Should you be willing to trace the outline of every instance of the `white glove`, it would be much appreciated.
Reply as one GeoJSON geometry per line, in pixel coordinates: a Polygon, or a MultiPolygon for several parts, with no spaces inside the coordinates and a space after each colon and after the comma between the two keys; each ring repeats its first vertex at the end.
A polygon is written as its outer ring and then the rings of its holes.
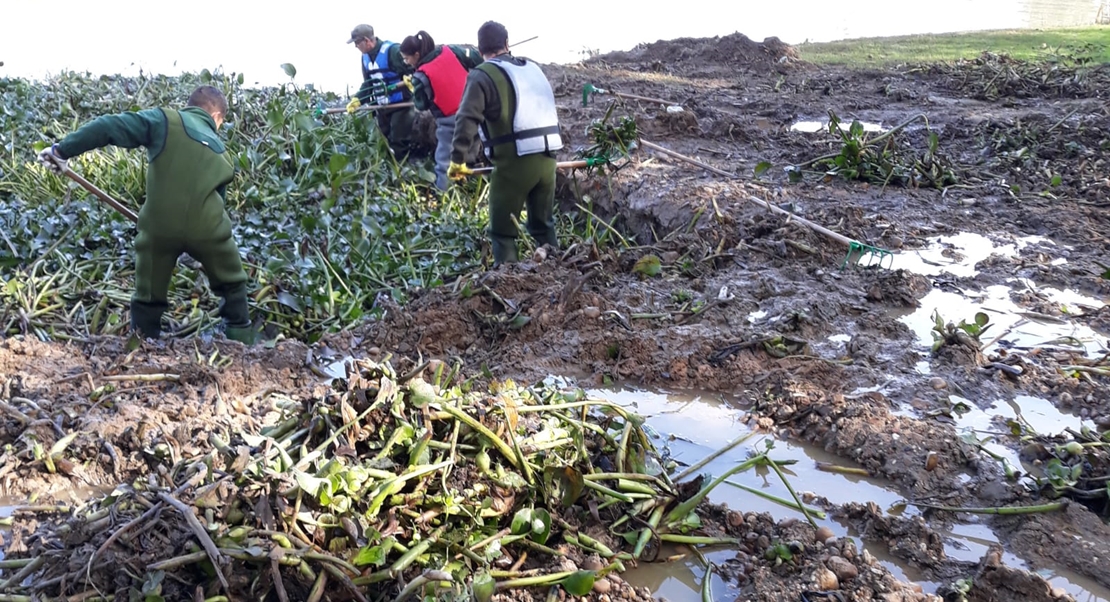
{"type": "Polygon", "coordinates": [[[38,158],[43,165],[56,173],[61,174],[67,169],[67,160],[61,157],[57,150],[57,144],[45,149],[39,153],[38,158]]]}

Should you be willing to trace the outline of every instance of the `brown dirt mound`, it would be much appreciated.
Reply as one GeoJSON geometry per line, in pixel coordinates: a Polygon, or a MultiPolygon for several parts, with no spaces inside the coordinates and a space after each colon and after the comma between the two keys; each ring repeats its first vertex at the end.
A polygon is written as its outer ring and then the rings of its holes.
{"type": "Polygon", "coordinates": [[[591,58],[586,63],[632,64],[658,66],[665,68],[712,64],[735,67],[765,68],[770,65],[787,64],[798,60],[799,56],[795,48],[776,37],[768,37],[762,42],[757,42],[740,33],[734,33],[723,37],[705,38],[680,38],[639,45],[629,51],[618,51],[591,58]]]}

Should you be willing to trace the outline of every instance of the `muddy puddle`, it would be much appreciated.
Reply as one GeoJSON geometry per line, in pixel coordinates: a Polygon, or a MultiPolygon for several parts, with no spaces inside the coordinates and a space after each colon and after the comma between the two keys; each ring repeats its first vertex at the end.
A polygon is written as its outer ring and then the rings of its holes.
{"type": "MultiPolygon", "coordinates": [[[[589,394],[631,407],[646,418],[648,423],[658,434],[657,447],[683,466],[693,464],[751,430],[742,421],[744,411],[737,402],[717,394],[665,393],[629,388],[617,390],[592,390],[589,394]]],[[[904,496],[882,479],[818,470],[818,462],[848,467],[849,463],[812,445],[778,439],[760,432],[706,465],[702,471],[716,476],[764,449],[767,441],[773,441],[772,459],[796,461],[783,468],[795,490],[804,498],[808,491],[834,504],[874,502],[887,513],[910,517],[920,514],[916,507],[899,505],[904,496]]],[[[705,569],[695,558],[675,548],[673,561],[644,564],[623,575],[632,585],[649,587],[658,597],[673,601],[698,599],[705,569]]],[[[817,524],[830,527],[837,537],[853,539],[859,548],[868,550],[899,579],[920,584],[926,592],[934,592],[943,584],[922,579],[920,572],[891,556],[883,544],[864,542],[848,523],[831,518],[819,519],[817,524]]],[[[999,542],[989,527],[980,523],[959,524],[946,532],[945,553],[952,559],[978,562],[989,545],[999,542]]],[[[805,520],[800,512],[726,483],[711,492],[710,500],[742,511],[768,512],[778,519],[793,517],[805,520]]],[[[1036,571],[1057,586],[1065,589],[1079,601],[1110,601],[1110,590],[1068,571],[1051,568],[1036,571]]],[[[772,471],[762,470],[742,472],[728,480],[740,485],[788,500],[791,494],[772,471]]],[[[1079,424],[1047,404],[1021,413],[1028,419],[1052,418],[1054,424],[1075,426],[1079,424]]],[[[737,599],[738,590],[713,575],[712,589],[715,600],[731,602],[737,599]]],[[[968,428],[994,428],[994,417],[985,411],[967,412],[968,428]]],[[[736,555],[726,548],[705,553],[706,559],[720,564],[736,555]]],[[[1029,568],[1020,558],[1008,553],[1004,561],[1011,566],[1029,568]]],[[[1018,407],[1011,407],[1008,415],[1001,403],[997,416],[1016,417],[1018,407]]],[[[667,549],[658,558],[669,558],[667,549]]]]}
{"type": "MultiPolygon", "coordinates": [[[[793,132],[808,133],[828,132],[829,125],[829,121],[807,120],[801,120],[790,125],[789,131],[793,132]]],[[[880,124],[869,122],[859,121],[863,128],[864,132],[875,133],[881,133],[887,129],[880,124]]],[[[843,131],[848,131],[852,122],[851,120],[845,120],[840,123],[839,128],[843,131]]]]}
{"type": "MultiPolygon", "coordinates": [[[[1072,318],[1105,306],[1105,301],[1073,291],[1039,285],[1031,279],[1014,277],[1001,284],[988,286],[981,290],[962,289],[950,283],[933,290],[920,300],[917,310],[901,314],[891,314],[909,327],[916,334],[918,346],[927,351],[933,342],[934,312],[938,312],[945,322],[972,321],[977,312],[987,313],[991,326],[981,337],[985,352],[991,352],[994,345],[1021,350],[1047,346],[1059,346],[1082,351],[1089,356],[1101,355],[1108,349],[1108,338],[1077,322],[1072,318]],[[1013,297],[1020,294],[1038,297],[1060,310],[1061,316],[1045,314],[1033,311],[1014,302],[1013,297]]],[[[948,275],[965,278],[976,276],[979,272],[977,264],[993,256],[1012,257],[1024,247],[1034,244],[1055,245],[1050,240],[1039,237],[1020,237],[1012,243],[997,245],[985,236],[964,232],[955,235],[930,238],[926,249],[896,253],[891,264],[891,269],[902,269],[925,276],[942,277],[948,275]]],[[[917,364],[919,372],[930,373],[927,362],[917,364]]],[[[1058,257],[1053,263],[1067,261],[1058,257]]]]}

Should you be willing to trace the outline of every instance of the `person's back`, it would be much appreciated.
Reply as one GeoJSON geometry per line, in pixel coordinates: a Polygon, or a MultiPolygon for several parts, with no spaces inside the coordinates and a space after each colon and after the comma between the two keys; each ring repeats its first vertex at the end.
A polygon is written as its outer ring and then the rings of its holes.
{"type": "Polygon", "coordinates": [[[504,157],[519,157],[539,153],[550,154],[562,148],[556,105],[552,88],[544,73],[536,63],[525,58],[502,54],[485,60],[477,69],[487,74],[493,82],[500,102],[500,114],[497,120],[487,122],[482,129],[488,154],[491,160],[495,162],[504,157]]]}
{"type": "Polygon", "coordinates": [[[151,233],[167,236],[203,239],[215,234],[223,222],[225,208],[222,193],[234,177],[234,170],[223,143],[214,130],[211,118],[203,109],[192,107],[179,110],[161,108],[166,125],[165,145],[156,156],[151,156],[147,176],[147,199],[139,213],[140,224],[151,233]]]}

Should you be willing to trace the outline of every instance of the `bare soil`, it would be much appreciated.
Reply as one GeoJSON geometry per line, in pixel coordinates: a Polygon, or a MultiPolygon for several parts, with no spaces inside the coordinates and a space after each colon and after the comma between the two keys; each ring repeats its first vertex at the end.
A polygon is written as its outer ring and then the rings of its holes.
{"type": "MultiPolygon", "coordinates": [[[[1105,85],[1048,89],[1013,86],[1011,94],[984,101],[977,66],[860,71],[810,66],[775,38],[759,44],[737,34],[723,38],[661,42],[567,66],[546,65],[572,149],[586,145],[586,128],[607,111],[613,96],[596,95],[582,107],[583,84],[667,100],[686,109],[678,114],[651,103],[627,103],[614,112],[635,116],[644,138],[734,174],[732,180],[643,149],[613,175],[560,174],[560,203],[567,214],[586,206],[632,242],[563,249],[424,292],[403,307],[390,306],[382,320],[329,338],[313,349],[292,340],[254,349],[223,341],[175,340],[126,351],[122,338],[53,344],[15,338],[0,342],[2,493],[13,503],[55,503],[110,489],[141,474],[152,454],[204,455],[209,433],[259,427],[274,419],[273,392],[294,399],[325,394],[320,355],[393,356],[410,366],[429,358],[463,363],[464,372],[528,382],[556,373],[599,384],[611,382],[736,393],[748,400],[754,425],[786,437],[814,443],[892,483],[909,499],[947,506],[998,507],[1053,502],[1004,476],[1000,464],[963,440],[944,410],[955,393],[981,407],[1022,394],[1045,398],[1062,410],[1109,424],[1110,396],[1104,376],[1070,377],[1058,369],[1077,360],[1060,351],[1024,354],[1000,344],[984,354],[953,345],[925,357],[914,333],[899,319],[933,289],[978,291],[1019,278],[1108,300],[1110,287],[1096,261],[1110,262],[1110,120],[1105,85]],[[790,131],[796,120],[825,120],[828,112],[890,127],[923,112],[929,120],[898,135],[898,143],[924,153],[930,130],[961,179],[945,190],[874,185],[813,176],[791,184],[783,167],[841,150],[830,134],[790,131]],[[930,237],[971,231],[1003,244],[1032,234],[1050,239],[981,262],[975,277],[925,276],[885,268],[840,267],[846,247],[747,200],[754,195],[857,240],[902,253],[926,247],[930,237]],[[79,432],[53,475],[32,457],[35,442],[47,448],[71,432],[79,432]],[[632,268],[649,253],[661,259],[662,275],[643,278],[632,268]],[[1021,366],[1018,377],[987,366],[990,362],[1021,366]],[[773,166],[756,179],[753,169],[766,160],[773,166]],[[929,375],[914,368],[927,360],[929,375]]],[[[751,544],[721,569],[749,600],[936,600],[845,541],[819,542],[808,524],[723,508],[712,526],[751,544]],[[766,544],[776,539],[800,545],[792,561],[775,564],[761,557],[766,544]],[[839,598],[819,593],[818,582],[835,573],[839,598]]],[[[965,514],[926,510],[916,519],[891,517],[876,507],[854,505],[836,510],[870,541],[886,542],[891,554],[946,584],[972,577],[968,600],[1055,600],[1066,596],[1035,574],[1004,564],[994,549],[976,566],[947,559],[935,528],[968,519],[965,514]]],[[[1109,588],[1110,528],[1095,506],[1073,502],[1060,512],[985,518],[1006,550],[1035,566],[1060,566],[1109,588]]],[[[1031,312],[1064,318],[1057,303],[1020,286],[1011,300],[1031,312]]],[[[1110,336],[1110,308],[1066,316],[1110,336]]],[[[4,546],[17,553],[37,523],[20,519],[4,546]]],[[[636,599],[643,596],[617,578],[602,599],[636,599]]]]}

